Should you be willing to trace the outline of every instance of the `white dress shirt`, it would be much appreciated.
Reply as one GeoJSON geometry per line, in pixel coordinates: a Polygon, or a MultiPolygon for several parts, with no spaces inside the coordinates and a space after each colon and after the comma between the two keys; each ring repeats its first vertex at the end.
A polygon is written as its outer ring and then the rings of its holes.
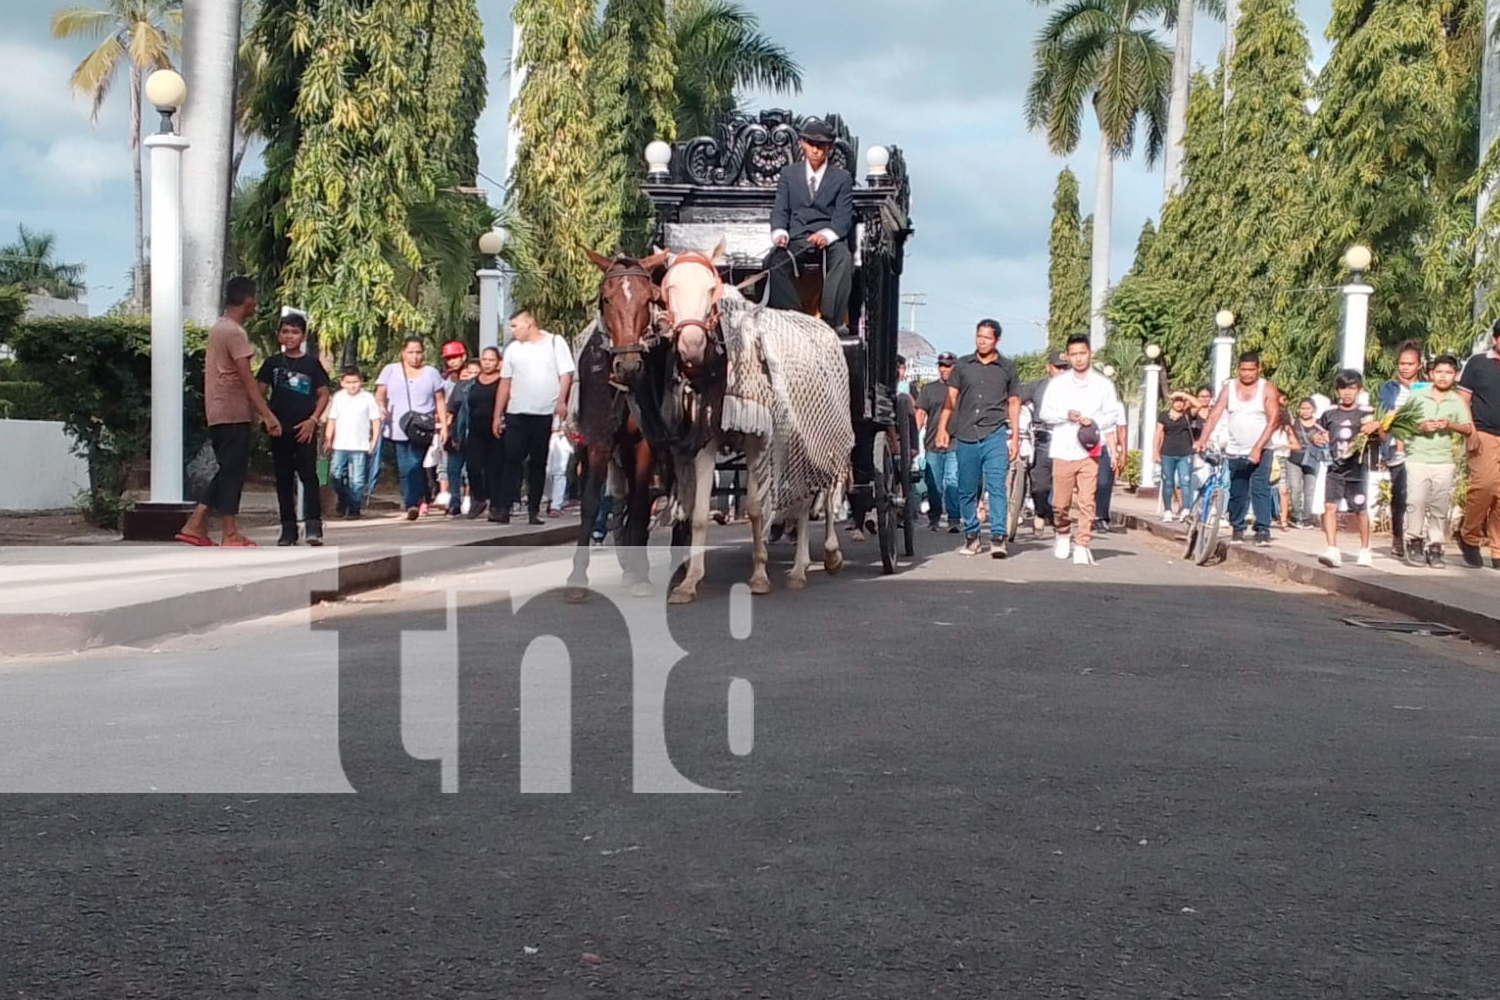
{"type": "MultiPolygon", "coordinates": [[[[822,167],[815,171],[811,167],[805,160],[804,178],[805,182],[813,191],[820,190],[827,170],[828,161],[825,161],[822,167]]],[[[839,239],[839,235],[829,227],[819,232],[830,246],[839,239]]],[[[778,238],[785,237],[790,239],[790,235],[786,230],[776,229],[771,233],[773,244],[778,238]]]]}

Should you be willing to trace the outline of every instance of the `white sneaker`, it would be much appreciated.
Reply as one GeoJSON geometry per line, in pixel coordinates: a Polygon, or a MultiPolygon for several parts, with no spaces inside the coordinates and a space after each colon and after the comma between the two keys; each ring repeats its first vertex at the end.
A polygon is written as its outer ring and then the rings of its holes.
{"type": "Polygon", "coordinates": [[[471,511],[471,497],[467,496],[464,496],[461,502],[461,514],[466,515],[471,511]]]}
{"type": "Polygon", "coordinates": [[[1362,548],[1359,552],[1357,559],[1357,566],[1368,567],[1373,565],[1373,550],[1370,548],[1362,548]]]}
{"type": "Polygon", "coordinates": [[[1335,547],[1330,547],[1321,554],[1318,559],[1320,564],[1333,568],[1338,568],[1341,564],[1341,552],[1335,547]]]}
{"type": "Polygon", "coordinates": [[[1056,538],[1054,546],[1054,554],[1056,558],[1065,560],[1069,557],[1071,542],[1070,535],[1064,534],[1059,534],[1056,538]]]}
{"type": "Polygon", "coordinates": [[[1076,565],[1094,565],[1095,563],[1089,548],[1085,546],[1076,546],[1073,551],[1073,563],[1076,565]]]}
{"type": "Polygon", "coordinates": [[[1171,523],[1174,519],[1174,514],[1170,510],[1163,512],[1161,519],[1163,523],[1171,523]]]}
{"type": "Polygon", "coordinates": [[[449,491],[443,490],[437,494],[433,502],[433,506],[438,507],[446,508],[451,498],[449,491]]]}

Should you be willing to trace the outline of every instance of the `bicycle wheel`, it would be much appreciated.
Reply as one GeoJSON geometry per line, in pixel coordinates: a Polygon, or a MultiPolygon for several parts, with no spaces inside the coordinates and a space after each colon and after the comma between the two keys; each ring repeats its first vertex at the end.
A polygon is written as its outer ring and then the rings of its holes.
{"type": "Polygon", "coordinates": [[[1220,486],[1215,485],[1207,505],[1204,521],[1200,529],[1194,561],[1201,566],[1206,564],[1217,552],[1217,539],[1223,517],[1227,504],[1227,491],[1220,486]]]}
{"type": "Polygon", "coordinates": [[[1005,524],[1006,540],[1014,540],[1021,514],[1024,510],[1029,477],[1025,462],[1019,457],[1009,465],[1006,477],[1006,487],[1007,509],[1005,524]]]}

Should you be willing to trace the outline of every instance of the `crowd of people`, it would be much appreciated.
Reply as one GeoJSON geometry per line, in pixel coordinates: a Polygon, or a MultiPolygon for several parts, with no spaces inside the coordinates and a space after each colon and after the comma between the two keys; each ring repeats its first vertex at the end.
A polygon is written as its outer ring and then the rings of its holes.
{"type": "Polygon", "coordinates": [[[215,513],[222,519],[222,546],[254,546],[235,525],[250,461],[253,424],[260,422],[269,436],[281,527],[277,545],[322,544],[324,516],[318,471],[319,447],[328,461],[327,478],[336,499],[333,517],[355,520],[365,515],[385,461],[395,466],[403,520],[416,521],[431,513],[508,524],[522,505],[530,525],[544,524],[543,513],[560,518],[566,499],[576,440],[568,435],[566,419],[575,366],[567,340],[540,329],[530,311],[521,308],[510,319],[511,340],[504,352],[489,346],[471,360],[464,344],[452,340],[441,349],[441,369],[426,364],[423,339],[408,336],[397,360],[381,368],[371,393],[359,366],[343,367],[335,388],[324,365],[307,351],[307,317],[289,310],[280,317],[277,353],[267,357],[253,376],[249,364],[254,352],[243,326],[258,308],[255,285],[237,277],[227,284],[223,316],[210,330],[205,351],[205,412],[218,469],[176,540],[193,545],[212,545],[206,522],[215,513]]]}
{"type": "MultiPolygon", "coordinates": [[[[1359,541],[1357,565],[1373,564],[1370,515],[1373,473],[1383,469],[1388,480],[1392,556],[1414,566],[1444,568],[1444,546],[1452,534],[1468,567],[1483,567],[1486,546],[1493,566],[1500,569],[1500,329],[1496,323],[1491,350],[1462,362],[1448,354],[1427,357],[1421,344],[1409,341],[1396,349],[1396,376],[1380,385],[1372,401],[1357,370],[1340,371],[1331,384],[1332,397],[1316,395],[1291,402],[1263,372],[1257,353],[1241,354],[1235,375],[1216,394],[1212,387],[1172,391],[1152,430],[1159,469],[1161,519],[1189,520],[1213,460],[1227,463],[1231,543],[1269,546],[1273,527],[1289,530],[1321,528],[1328,544],[1318,559],[1329,567],[1342,565],[1338,534],[1341,512],[1353,514],[1359,541]],[[1461,523],[1450,532],[1450,513],[1461,457],[1469,472],[1461,523]],[[1392,431],[1388,416],[1414,406],[1413,425],[1402,435],[1392,431]]],[[[1031,504],[1039,527],[1054,531],[1056,556],[1090,564],[1092,533],[1109,530],[1109,496],[1126,454],[1125,413],[1111,381],[1093,368],[1089,336],[1077,333],[1047,358],[1047,377],[1022,385],[1012,362],[999,353],[1000,325],[986,318],[976,328],[974,353],[960,358],[946,351],[938,357],[939,379],[922,387],[914,401],[922,436],[930,528],[963,534],[962,554],[979,555],[986,506],[990,555],[1006,558],[1006,475],[1009,463],[1025,459],[1030,468],[1031,504]]]]}

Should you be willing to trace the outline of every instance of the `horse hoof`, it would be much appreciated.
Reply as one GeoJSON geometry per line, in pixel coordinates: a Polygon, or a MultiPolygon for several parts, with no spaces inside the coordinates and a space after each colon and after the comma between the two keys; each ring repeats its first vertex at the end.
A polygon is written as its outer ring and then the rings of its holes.
{"type": "Polygon", "coordinates": [[[654,589],[651,584],[647,581],[642,580],[633,584],[631,587],[632,596],[639,598],[645,598],[653,595],[654,589]]]}
{"type": "Polygon", "coordinates": [[[807,585],[807,581],[805,576],[789,576],[786,582],[786,588],[789,590],[798,590],[805,589],[807,585]]]}
{"type": "Polygon", "coordinates": [[[762,596],[771,593],[772,588],[769,579],[764,576],[759,576],[751,579],[748,584],[749,589],[752,595],[762,596]]]}
{"type": "Polygon", "coordinates": [[[830,575],[838,575],[844,567],[845,561],[841,551],[834,551],[833,553],[825,555],[824,562],[825,572],[830,575]]]}
{"type": "Polygon", "coordinates": [[[671,591],[668,603],[672,605],[682,605],[692,603],[696,600],[697,596],[696,588],[678,587],[671,591]]]}
{"type": "Polygon", "coordinates": [[[570,585],[564,589],[563,595],[564,599],[567,603],[574,604],[582,603],[587,600],[589,593],[588,589],[585,587],[570,585]]]}

